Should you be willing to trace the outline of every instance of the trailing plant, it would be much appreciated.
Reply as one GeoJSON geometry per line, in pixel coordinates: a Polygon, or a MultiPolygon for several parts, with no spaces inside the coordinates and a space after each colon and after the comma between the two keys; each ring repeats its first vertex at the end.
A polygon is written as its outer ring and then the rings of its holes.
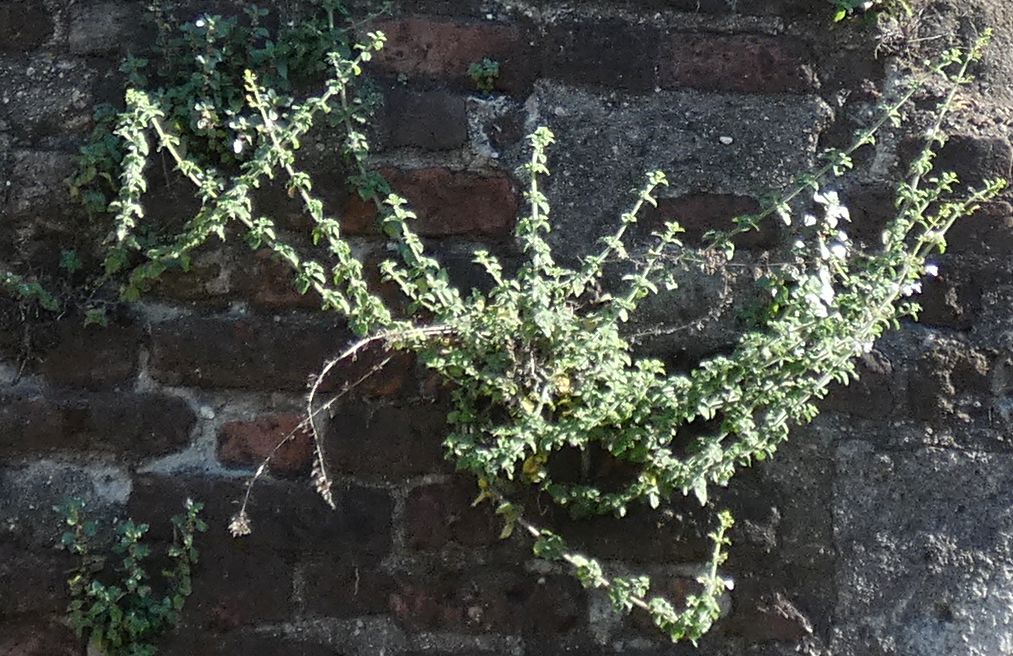
{"type": "Polygon", "coordinates": [[[493,91],[500,74],[500,63],[490,58],[483,58],[482,60],[471,64],[468,69],[468,74],[476,85],[478,89],[485,92],[489,92],[493,91]]]}
{"type": "MultiPolygon", "coordinates": [[[[533,521],[520,500],[529,488],[577,516],[625,515],[635,503],[659,508],[676,495],[692,495],[707,505],[712,488],[727,485],[737,470],[772,455],[794,427],[811,421],[830,383],[854,377],[854,362],[887,329],[918,310],[908,298],[926,273],[926,257],[943,249],[948,227],[1002,190],[1003,180],[960,194],[954,174],[931,172],[935,151],[946,140],[942,125],[986,43],[948,52],[927,77],[916,82],[846,149],[826,151],[820,169],[803,175],[756,214],[737,217],[731,229],[709,233],[700,249],[683,245],[678,222],[667,223],[643,252],[630,250],[626,233],[668,181],[662,172],[651,173],[613,233],[575,266],[560,265],[549,245],[551,206],[542,188],[554,135],[544,126],[530,136],[531,157],[518,173],[526,182],[527,207],[514,232],[525,261],[513,275],[488,251],[473,255],[493,283],[490,291],[459,290],[413,229],[410,206],[369,166],[368,107],[357,91],[356,81],[386,37],[369,32],[364,43],[327,53],[328,76],[319,93],[296,100],[271,88],[272,79],[251,68],[244,71],[242,107],[229,105],[244,120],[243,155],[230,168],[206,165],[201,149],[209,138],[180,129],[174,118],[174,99],[163,89],[129,88],[116,133],[125,154],[117,176],[110,260],[127,273],[122,296],[135,299],[167,267],[187,267],[191,252],[215,236],[224,241],[239,232],[253,249],[268,249],[293,268],[296,289],[319,295],[323,310],[341,313],[361,338],[326,365],[310,390],[303,429],[313,433],[317,454],[312,481],[326,502],[334,504],[317,417],[362,380],[349,381],[334,397],[320,401],[322,382],[339,366],[371,348],[410,352],[445,381],[451,396],[446,456],[479,481],[478,503],[490,502],[504,521],[504,536],[519,526],[533,538],[535,555],[568,566],[585,586],[604,589],[619,612],[643,609],[671,639],[699,640],[719,615],[730,515],[717,512],[713,554],[696,592],[678,606],[653,594],[647,577],[610,577],[597,560],[569,549],[563,538],[533,521]],[[713,273],[736,263],[735,238],[771,220],[784,221],[799,237],[784,263],[767,265],[763,281],[771,300],[731,353],[709,358],[687,373],[670,371],[662,361],[638,356],[623,329],[645,298],[676,286],[682,271],[713,273]],[[863,251],[846,236],[847,210],[825,183],[851,169],[853,152],[872,143],[928,79],[944,78],[950,87],[927,131],[927,145],[897,189],[896,213],[876,251],[863,251]],[[394,311],[371,288],[336,215],[329,213],[298,157],[301,141],[324,116],[341,127],[338,146],[351,172],[348,183],[378,210],[378,221],[396,254],[379,269],[409,299],[405,309],[394,311]],[[145,166],[155,147],[190,181],[201,208],[160,240],[138,239],[139,233],[159,231],[144,220],[145,166]],[[304,256],[254,201],[253,190],[277,178],[304,209],[317,255],[304,256]],[[598,450],[633,467],[637,474],[616,489],[591,480],[565,480],[551,474],[561,452],[598,450]],[[797,216],[810,195],[820,210],[797,216]],[[623,273],[619,285],[607,282],[611,271],[623,273]]],[[[260,466],[230,527],[237,537],[253,530],[247,506],[260,466]]]]}
{"type": "Polygon", "coordinates": [[[173,517],[174,540],[167,552],[172,567],[163,571],[164,593],[160,596],[151,586],[146,562],[152,551],[142,541],[149,528],[147,524],[136,524],[131,520],[116,522],[115,540],[111,550],[116,578],[105,576],[108,557],[94,553],[93,543],[98,533],[98,523],[85,517],[83,501],[72,500],[55,509],[62,514],[68,530],[62,535],[60,546],[78,557],[79,564],[68,581],[71,600],[67,610],[69,620],[76,633],[101,653],[110,656],[151,656],[157,653],[156,641],[179,622],[181,612],[192,590],[191,579],[192,569],[199,559],[194,538],[208,527],[199,515],[204,505],[187,499],[184,514],[173,517]]]}

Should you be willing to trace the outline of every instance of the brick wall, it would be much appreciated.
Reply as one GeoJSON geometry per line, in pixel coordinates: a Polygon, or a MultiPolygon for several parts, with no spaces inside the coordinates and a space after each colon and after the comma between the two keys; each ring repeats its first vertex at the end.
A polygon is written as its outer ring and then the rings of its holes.
{"type": "MultiPolygon", "coordinates": [[[[174,655],[580,656],[685,654],[994,655],[1009,650],[1013,520],[1008,502],[1013,484],[1013,209],[1004,200],[957,227],[939,278],[925,288],[923,320],[885,338],[861,363],[862,380],[827,399],[824,414],[769,462],[742,473],[716,502],[739,517],[727,572],[735,581],[724,617],[699,649],[666,646],[641,616],[621,621],[560,571],[533,561],[523,536],[503,540],[487,510],[470,508],[474,483],[456,476],[440,455],[445,407],[433,383],[407,359],[397,359],[341,407],[328,426],[327,452],[337,479],[337,511],[328,510],[307,484],[311,445],[299,438],[283,449],[251,505],[254,535],[234,542],[224,530],[248,474],[299,418],[307,378],[350,337],[340,321],[315,313],[316,301],[293,292],[285,269],[266,255],[229,246],[201,251],[191,275],[172,275],[140,303],[118,310],[108,329],[83,328],[78,317],[29,323],[9,303],[0,307],[0,374],[18,383],[0,388],[0,656],[80,655],[81,648],[61,622],[68,559],[51,547],[60,530],[51,506],[69,494],[83,496],[103,517],[126,514],[150,523],[155,541],[171,539],[166,524],[188,495],[206,502],[210,525],[185,622],[160,653],[174,655]]],[[[687,225],[691,242],[812,162],[819,147],[839,144],[865,119],[882,88],[897,83],[892,58],[874,56],[875,33],[860,26],[828,27],[826,4],[815,0],[669,0],[609,1],[403,0],[381,23],[390,45],[370,73],[386,101],[378,117],[376,162],[419,212],[418,230],[462,285],[482,284],[468,258],[478,244],[509,259],[517,255],[510,236],[520,197],[511,173],[524,156],[524,134],[545,123],[559,136],[549,193],[555,205],[555,242],[565,257],[582,252],[617,219],[644,170],[662,168],[673,182],[652,223],[675,212],[687,225]],[[503,69],[492,95],[476,94],[466,66],[484,57],[498,59],[503,69]]],[[[149,39],[140,1],[0,0],[0,261],[37,270],[53,266],[60,248],[82,248],[86,222],[63,191],[95,102],[117,97],[119,56],[149,39]]],[[[1011,173],[1009,17],[1000,0],[936,3],[912,37],[995,25],[1001,37],[972,92],[973,104],[941,158],[969,181],[1011,173]]],[[[706,554],[706,512],[678,499],[669,511],[579,523],[550,515],[546,520],[616,568],[644,568],[678,599],[706,554]]],[[[658,298],[637,328],[654,332],[643,348],[682,366],[729,344],[739,306],[721,307],[725,288],[744,290],[744,280],[690,280],[679,296],[658,298]],[[663,331],[703,320],[696,331],[663,331]]],[[[889,211],[890,184],[908,147],[902,138],[887,138],[841,190],[854,215],[856,237],[875,240],[889,211]]],[[[367,262],[379,261],[386,249],[368,210],[334,188],[326,191],[367,262]]],[[[153,221],[183,210],[177,188],[153,182],[153,221]]],[[[782,244],[787,235],[769,227],[741,245],[755,257],[782,244]]],[[[338,179],[333,153],[306,145],[322,181],[338,179]]],[[[295,230],[301,220],[289,205],[265,198],[264,205],[295,230]]]]}

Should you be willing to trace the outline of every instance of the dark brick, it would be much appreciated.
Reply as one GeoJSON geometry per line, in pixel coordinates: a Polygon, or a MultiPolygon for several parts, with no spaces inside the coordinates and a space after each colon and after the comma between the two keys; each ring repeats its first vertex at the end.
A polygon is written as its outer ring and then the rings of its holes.
{"type": "Polygon", "coordinates": [[[334,417],[328,422],[326,449],[327,456],[337,471],[359,475],[371,475],[394,479],[412,475],[448,471],[449,465],[443,460],[441,443],[446,433],[446,409],[439,406],[372,406],[357,404],[338,409],[334,417]]]}
{"type": "Polygon", "coordinates": [[[268,467],[272,473],[288,476],[306,475],[309,471],[314,457],[313,441],[308,428],[296,430],[305,416],[296,412],[261,416],[251,421],[235,421],[224,424],[218,438],[217,454],[220,462],[227,466],[250,468],[257,468],[270,456],[268,467]]]}
{"type": "MultiPolygon", "coordinates": [[[[959,178],[958,190],[968,187],[981,187],[986,180],[998,178],[1009,179],[1013,165],[1013,147],[1007,139],[999,137],[984,137],[965,135],[951,135],[945,145],[939,151],[934,164],[936,171],[951,171],[957,174],[959,178]]],[[[924,145],[924,140],[913,138],[901,143],[897,150],[901,161],[907,163],[917,157],[924,145]]]]}
{"type": "Polygon", "coordinates": [[[399,621],[411,628],[430,631],[522,633],[540,636],[555,636],[578,628],[586,612],[584,596],[574,578],[566,576],[543,576],[510,570],[496,570],[487,567],[477,572],[443,574],[438,578],[404,578],[398,581],[397,589],[390,597],[390,609],[399,621]]]}
{"type": "Polygon", "coordinates": [[[426,79],[438,79],[455,83],[466,88],[474,88],[475,84],[468,75],[468,66],[485,58],[492,59],[500,63],[500,74],[495,83],[495,88],[502,91],[517,92],[528,88],[538,73],[528,38],[523,28],[513,24],[422,18],[406,18],[401,20],[378,21],[374,28],[387,34],[388,42],[375,61],[377,68],[385,72],[426,79]]]}
{"type": "Polygon", "coordinates": [[[222,634],[184,625],[179,628],[169,637],[160,642],[158,652],[159,656],[307,656],[342,656],[343,652],[336,652],[332,647],[301,639],[299,635],[285,635],[280,631],[261,628],[222,634]]]}
{"type": "MultiPolygon", "coordinates": [[[[269,555],[277,554],[287,559],[305,553],[325,554],[340,553],[352,563],[375,563],[386,555],[390,547],[392,501],[385,491],[349,485],[335,485],[333,492],[337,509],[331,510],[307,482],[287,482],[260,480],[254,488],[248,510],[253,530],[251,535],[238,539],[246,553],[269,555]]],[[[146,475],[135,480],[128,506],[129,514],[136,519],[177,515],[187,497],[206,503],[205,517],[210,529],[201,538],[209,548],[221,550],[237,542],[227,534],[227,525],[238,509],[245,487],[245,480],[146,475]]],[[[172,539],[168,525],[152,523],[152,537],[167,542],[172,539]]]]}
{"type": "Polygon", "coordinates": [[[0,594],[0,618],[30,613],[35,615],[48,614],[60,615],[65,611],[69,599],[67,589],[68,574],[77,564],[76,559],[68,554],[55,550],[47,551],[20,549],[11,544],[0,544],[0,581],[4,582],[0,594]]]}
{"type": "Polygon", "coordinates": [[[560,24],[551,27],[543,50],[544,74],[549,77],[579,84],[601,85],[639,91],[653,91],[655,87],[655,67],[644,62],[654,62],[658,56],[659,32],[655,27],[631,24],[617,19],[602,19],[594,21],[560,24]]]}
{"type": "Polygon", "coordinates": [[[743,637],[751,643],[757,643],[774,641],[795,644],[813,632],[813,627],[803,610],[787,596],[779,592],[771,592],[774,582],[761,577],[741,580],[736,582],[736,589],[732,592],[733,602],[733,610],[730,616],[722,622],[722,627],[730,634],[743,637]]]}
{"type": "Polygon", "coordinates": [[[82,55],[93,55],[119,51],[134,45],[140,46],[151,42],[155,35],[153,27],[145,18],[142,6],[115,2],[95,2],[82,6],[74,7],[71,16],[68,41],[72,53],[82,55]]]}
{"type": "Polygon", "coordinates": [[[319,372],[325,360],[340,351],[350,341],[350,335],[340,326],[333,323],[311,323],[293,317],[275,321],[244,318],[183,318],[156,324],[152,328],[151,374],[156,380],[170,385],[275,390],[304,390],[309,377],[319,372]]]}
{"type": "Polygon", "coordinates": [[[322,300],[319,294],[310,289],[304,295],[295,288],[295,273],[290,264],[281,260],[268,249],[263,249],[255,253],[251,276],[237,273],[241,281],[238,286],[241,293],[250,298],[256,308],[268,311],[274,311],[290,309],[319,310],[322,306],[322,300]]]}
{"type": "Polygon", "coordinates": [[[375,566],[361,566],[348,560],[341,554],[336,552],[323,559],[306,564],[302,569],[303,598],[306,611],[315,616],[328,617],[356,617],[385,614],[388,610],[388,597],[393,591],[393,578],[375,566]]]}
{"type": "Polygon", "coordinates": [[[49,381],[61,385],[96,389],[126,382],[132,378],[136,371],[138,352],[141,341],[141,331],[135,326],[124,325],[96,326],[84,326],[80,316],[60,322],[54,329],[53,341],[56,345],[45,351],[40,371],[49,381]]]}
{"type": "MultiPolygon", "coordinates": [[[[738,216],[755,213],[761,208],[754,198],[728,194],[695,193],[675,198],[659,199],[657,207],[647,207],[633,232],[638,240],[650,240],[650,234],[662,230],[665,222],[676,220],[686,231],[681,237],[689,245],[702,245],[704,233],[710,230],[725,230],[735,227],[731,220],[738,216]]],[[[760,228],[736,237],[735,242],[740,248],[761,249],[770,248],[776,244],[779,232],[775,217],[770,217],[761,223],[760,228]]]]}
{"type": "MultiPolygon", "coordinates": [[[[501,174],[484,175],[467,172],[456,172],[441,168],[430,168],[407,170],[387,168],[382,171],[396,193],[404,197],[419,218],[412,226],[419,235],[429,237],[468,235],[488,237],[506,237],[512,229],[520,206],[516,188],[509,176],[501,174]]],[[[344,229],[350,234],[377,234],[379,229],[374,206],[357,198],[352,198],[344,214],[344,229]]]]}
{"type": "Polygon", "coordinates": [[[846,387],[835,383],[821,405],[824,410],[830,410],[872,419],[882,419],[891,415],[897,403],[894,392],[897,385],[892,364],[887,357],[880,352],[875,350],[860,357],[857,366],[858,379],[851,381],[846,387]]]}
{"type": "Polygon", "coordinates": [[[660,83],[663,88],[691,88],[706,91],[767,94],[780,93],[805,93],[815,90],[817,82],[804,47],[800,43],[789,38],[750,34],[723,35],[719,34],[675,33],[668,38],[660,59],[659,73],[660,83]]]}
{"type": "Polygon", "coordinates": [[[450,482],[419,486],[409,493],[405,508],[405,523],[406,541],[409,548],[423,550],[441,549],[451,543],[467,547],[487,546],[498,542],[501,523],[487,506],[473,507],[472,503],[478,493],[476,484],[471,478],[461,476],[450,482]]]}
{"type": "Polygon", "coordinates": [[[928,326],[967,330],[972,328],[978,316],[982,301],[982,280],[965,269],[959,269],[953,266],[944,266],[939,276],[926,278],[921,281],[922,293],[913,299],[923,308],[918,317],[919,323],[928,326]]]}
{"type": "Polygon", "coordinates": [[[468,122],[466,104],[464,96],[441,91],[411,91],[394,87],[385,94],[384,120],[381,129],[388,147],[415,147],[430,150],[447,150],[462,147],[468,143],[468,122]]]}
{"type": "Polygon", "coordinates": [[[882,233],[896,215],[895,192],[892,188],[875,186],[853,190],[842,199],[843,204],[848,207],[852,221],[850,227],[846,229],[850,238],[870,249],[880,249],[882,245],[882,233]]]}
{"type": "Polygon", "coordinates": [[[19,397],[10,395],[0,398],[0,453],[8,455],[35,454],[57,451],[93,451],[115,453],[120,458],[134,460],[169,453],[188,444],[195,417],[187,403],[182,399],[155,394],[111,393],[48,397],[19,397]]]}
{"type": "Polygon", "coordinates": [[[50,11],[37,2],[26,0],[21,2],[6,2],[0,6],[0,51],[11,52],[29,51],[43,46],[53,34],[53,18],[50,11]]]}
{"type": "Polygon", "coordinates": [[[982,258],[986,257],[1001,261],[1007,261],[1013,257],[1013,206],[1005,202],[993,202],[985,205],[972,216],[963,218],[957,221],[947,235],[949,246],[948,253],[955,258],[974,257],[982,258]]]}
{"type": "Polygon", "coordinates": [[[946,341],[927,345],[919,359],[909,373],[908,388],[908,401],[911,414],[917,419],[927,421],[950,418],[961,409],[961,397],[987,394],[990,390],[990,363],[983,354],[962,343],[946,341]]]}
{"type": "Polygon", "coordinates": [[[53,620],[37,619],[27,619],[19,622],[15,621],[8,623],[0,624],[0,656],[85,656],[84,646],[69,628],[53,620]]]}

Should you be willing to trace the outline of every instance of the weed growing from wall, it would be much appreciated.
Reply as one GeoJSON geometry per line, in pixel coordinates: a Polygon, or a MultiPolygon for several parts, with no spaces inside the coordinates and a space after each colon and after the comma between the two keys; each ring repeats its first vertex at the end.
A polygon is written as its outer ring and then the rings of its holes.
{"type": "Polygon", "coordinates": [[[152,551],[142,541],[149,525],[135,523],[131,520],[116,522],[114,543],[108,555],[95,554],[93,545],[98,533],[98,523],[85,517],[83,501],[73,500],[56,509],[63,516],[67,529],[61,540],[61,547],[79,558],[79,564],[68,581],[71,599],[68,609],[68,617],[74,631],[100,653],[109,656],[152,656],[157,653],[156,641],[178,623],[182,609],[192,590],[191,572],[199,557],[194,543],[197,535],[208,527],[199,516],[203,505],[187,499],[183,514],[173,517],[174,541],[166,554],[172,566],[164,571],[161,589],[157,591],[152,587],[147,563],[152,551]],[[107,561],[112,561],[114,576],[108,575],[107,561]]]}
{"type": "MultiPolygon", "coordinates": [[[[519,527],[532,536],[535,556],[564,563],[586,587],[605,589],[618,612],[643,609],[672,640],[701,638],[718,616],[726,582],[721,574],[732,518],[716,511],[712,558],[695,592],[678,606],[654,594],[648,577],[611,577],[597,560],[569,549],[563,537],[533,523],[519,500],[529,488],[579,517],[607,514],[623,517],[637,503],[658,509],[674,495],[693,495],[705,506],[714,487],[727,485],[738,470],[773,455],[793,427],[811,422],[830,383],[851,380],[856,356],[869,351],[878,336],[918,309],[908,298],[926,273],[926,257],[944,248],[947,229],[1003,189],[1003,180],[961,193],[955,175],[931,171],[935,150],[946,141],[942,126],[984,45],[983,39],[967,52],[951,51],[930,72],[950,87],[926,133],[928,144],[897,188],[896,214],[875,251],[861,251],[846,235],[847,211],[825,183],[852,168],[851,154],[870,143],[920,88],[917,81],[846,149],[825,152],[821,169],[803,175],[758,214],[736,217],[733,229],[708,233],[701,249],[684,246],[678,221],[669,222],[644,253],[630,254],[625,234],[668,181],[662,172],[651,172],[612,234],[574,268],[558,264],[548,243],[553,209],[541,188],[555,135],[545,126],[530,135],[530,159],[517,174],[526,182],[527,212],[518,220],[515,235],[525,261],[511,276],[493,255],[479,250],[473,257],[493,283],[489,292],[457,289],[412,228],[411,207],[369,166],[368,109],[355,84],[386,37],[371,32],[362,44],[336,46],[322,57],[328,76],[317,94],[294,99],[279,72],[265,73],[262,60],[232,61],[227,86],[244,92],[208,96],[208,102],[182,120],[179,98],[164,87],[133,85],[115,119],[119,166],[107,181],[114,226],[107,256],[108,273],[123,276],[122,298],[137,299],[167,267],[187,268],[192,251],[211,240],[242,236],[252,249],[268,248],[293,268],[297,290],[319,294],[323,311],[339,312],[361,338],[327,365],[310,391],[304,425],[316,438],[317,456],[312,481],[326,502],[334,504],[316,417],[336,401],[320,399],[321,381],[338,365],[372,346],[412,352],[447,384],[453,403],[445,445],[447,457],[479,481],[479,502],[489,502],[504,521],[504,536],[519,527]],[[736,260],[735,238],[771,220],[783,222],[798,234],[789,260],[764,271],[770,301],[730,354],[709,358],[688,373],[671,372],[660,360],[638,357],[622,329],[644,300],[663,288],[676,289],[680,270],[717,271],[736,260]],[[336,144],[352,173],[348,181],[362,198],[374,204],[395,256],[381,265],[382,274],[410,300],[404,311],[395,311],[373,292],[336,215],[327,209],[299,158],[302,138],[325,117],[341,129],[336,144]],[[192,186],[201,208],[169,229],[146,221],[144,170],[154,151],[164,153],[192,186]],[[303,208],[318,255],[304,257],[253,199],[252,193],[269,179],[280,179],[303,208]],[[551,476],[554,459],[569,449],[602,451],[637,472],[620,488],[605,488],[593,480],[568,481],[551,476]],[[605,268],[619,264],[628,271],[618,288],[605,289],[605,268]],[[798,217],[792,210],[809,196],[820,210],[798,217]]],[[[230,529],[238,536],[250,533],[255,522],[246,508],[256,476],[230,529]]],[[[208,20],[182,31],[207,37],[208,20]]],[[[338,398],[360,381],[348,381],[338,398]]],[[[333,7],[326,26],[333,30],[333,7]]]]}

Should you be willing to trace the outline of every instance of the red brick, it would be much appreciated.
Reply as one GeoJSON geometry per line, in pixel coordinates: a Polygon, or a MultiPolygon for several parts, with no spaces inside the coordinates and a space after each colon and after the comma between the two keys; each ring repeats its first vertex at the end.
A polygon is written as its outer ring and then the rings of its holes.
{"type": "Polygon", "coordinates": [[[405,509],[405,529],[408,548],[423,550],[439,549],[451,544],[468,547],[486,546],[498,543],[501,523],[488,507],[472,507],[472,503],[478,492],[475,482],[469,477],[459,477],[453,482],[420,486],[412,490],[407,499],[405,509]]]}
{"type": "MultiPolygon", "coordinates": [[[[505,237],[512,231],[519,207],[517,190],[511,178],[503,174],[478,174],[467,172],[456,172],[441,168],[430,168],[406,170],[388,168],[382,171],[396,193],[404,197],[419,218],[412,226],[419,235],[427,237],[438,237],[466,235],[488,237],[505,237]]],[[[379,228],[373,204],[353,196],[345,210],[343,226],[348,234],[378,234],[379,228]]]]}
{"type": "Polygon", "coordinates": [[[11,455],[72,451],[104,452],[116,454],[120,458],[134,460],[172,452],[188,444],[195,417],[188,404],[182,399],[154,394],[114,393],[110,392],[70,396],[34,397],[0,396],[0,454],[11,455]]]}
{"type": "MultiPolygon", "coordinates": [[[[660,231],[666,222],[676,220],[686,231],[681,237],[687,244],[702,245],[704,234],[710,230],[726,230],[735,227],[731,220],[738,216],[755,213],[761,208],[755,199],[749,197],[727,194],[694,193],[675,198],[659,199],[657,208],[647,207],[634,231],[639,239],[649,239],[650,233],[660,231]]],[[[762,222],[759,229],[745,233],[734,239],[737,246],[744,248],[770,248],[776,244],[778,236],[778,227],[774,218],[770,217],[762,222]]]]}
{"type": "Polygon", "coordinates": [[[134,376],[141,339],[141,332],[137,327],[117,325],[101,326],[84,326],[81,318],[76,316],[56,326],[52,338],[57,343],[51,348],[45,350],[40,371],[50,381],[59,385],[73,386],[95,389],[126,382],[134,376]]]}
{"type": "Polygon", "coordinates": [[[799,42],[786,38],[752,34],[723,35],[719,34],[678,33],[671,35],[661,56],[659,72],[661,86],[665,88],[691,88],[707,91],[767,94],[780,93],[805,93],[816,89],[817,82],[804,48],[799,42]]]}
{"type": "Polygon", "coordinates": [[[477,572],[445,573],[438,578],[407,578],[399,580],[397,589],[390,597],[390,609],[399,621],[413,629],[470,633],[495,632],[554,636],[577,628],[586,613],[584,595],[574,578],[567,576],[539,576],[528,572],[509,570],[494,570],[487,567],[477,572]]]}
{"type": "Polygon", "coordinates": [[[338,322],[314,323],[292,317],[276,321],[246,318],[182,318],[156,324],[152,326],[150,371],[153,378],[167,384],[214,388],[218,387],[269,390],[305,390],[309,377],[320,372],[326,359],[332,357],[348,344],[351,336],[338,322]]]}
{"type": "Polygon", "coordinates": [[[337,414],[329,421],[326,445],[327,456],[337,471],[358,475],[369,475],[387,478],[398,478],[421,474],[449,471],[449,466],[443,458],[442,442],[446,433],[446,409],[438,406],[371,406],[363,404],[356,404],[337,409],[337,414]]]}
{"type": "Polygon", "coordinates": [[[375,67],[384,72],[407,75],[413,77],[452,81],[467,88],[474,88],[475,84],[468,75],[468,66],[485,58],[492,59],[500,63],[500,75],[495,83],[497,90],[515,92],[528,88],[537,74],[528,37],[523,29],[513,24],[422,18],[403,19],[377,22],[373,28],[386,34],[388,42],[375,61],[375,67]]]}
{"type": "Polygon", "coordinates": [[[386,614],[388,610],[388,597],[393,591],[393,578],[375,566],[362,566],[344,558],[342,554],[334,553],[325,558],[306,564],[302,569],[302,588],[305,609],[314,616],[327,617],[356,617],[386,614]]]}
{"type": "Polygon", "coordinates": [[[295,272],[291,265],[281,260],[270,249],[263,249],[254,254],[253,273],[240,283],[244,295],[248,296],[257,308],[269,311],[292,309],[319,310],[322,305],[322,299],[316,291],[310,290],[301,295],[295,287],[295,272]]]}
{"type": "Polygon", "coordinates": [[[307,429],[296,430],[304,416],[295,412],[262,416],[251,421],[235,421],[224,424],[219,435],[217,453],[219,460],[227,466],[256,468],[270,456],[269,469],[272,473],[289,476],[307,474],[312,464],[314,451],[312,437],[307,429]],[[290,439],[282,443],[291,434],[290,439]]]}

